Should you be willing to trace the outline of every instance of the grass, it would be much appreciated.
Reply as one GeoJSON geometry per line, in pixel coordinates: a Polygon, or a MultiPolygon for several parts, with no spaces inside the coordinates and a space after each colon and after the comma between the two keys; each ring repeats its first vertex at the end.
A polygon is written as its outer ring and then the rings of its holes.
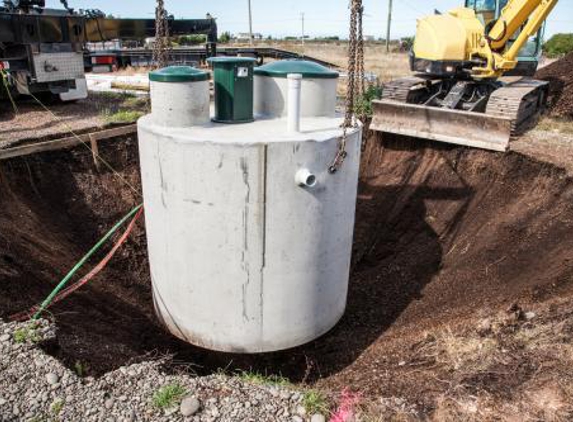
{"type": "Polygon", "coordinates": [[[107,111],[104,113],[104,117],[107,123],[118,124],[129,123],[133,123],[145,114],[145,112],[138,110],[131,110],[121,109],[114,112],[107,111]]]}
{"type": "Polygon", "coordinates": [[[14,341],[17,343],[25,343],[29,341],[33,343],[37,343],[41,341],[41,336],[37,333],[36,326],[30,325],[27,327],[21,328],[15,331],[13,335],[14,341]]]}
{"type": "Polygon", "coordinates": [[[286,378],[279,375],[264,375],[259,373],[253,372],[244,371],[239,374],[239,378],[248,383],[263,385],[268,385],[287,386],[291,385],[290,381],[286,378]]]}
{"type": "Polygon", "coordinates": [[[539,123],[536,129],[542,131],[573,135],[573,120],[569,119],[562,118],[548,117],[544,117],[539,123]]]}
{"type": "Polygon", "coordinates": [[[319,391],[315,390],[306,390],[303,395],[303,405],[309,415],[318,413],[320,414],[327,415],[330,413],[330,409],[329,402],[327,398],[324,394],[319,391]]]}
{"type": "Polygon", "coordinates": [[[116,124],[125,124],[134,123],[142,116],[150,111],[150,102],[148,97],[135,95],[130,93],[106,92],[92,93],[92,98],[96,104],[101,116],[107,123],[116,124]]]}
{"type": "Polygon", "coordinates": [[[188,393],[186,389],[179,384],[175,383],[161,387],[154,395],[152,399],[152,403],[155,408],[160,409],[165,409],[173,407],[179,404],[179,403],[184,397],[188,393]]]}

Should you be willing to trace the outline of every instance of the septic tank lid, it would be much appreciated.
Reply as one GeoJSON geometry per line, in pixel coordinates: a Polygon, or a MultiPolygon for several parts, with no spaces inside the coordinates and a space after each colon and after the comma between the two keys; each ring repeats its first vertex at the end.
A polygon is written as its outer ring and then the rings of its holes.
{"type": "Polygon", "coordinates": [[[232,63],[236,64],[245,63],[253,63],[257,61],[257,59],[250,57],[244,57],[234,56],[230,57],[223,56],[219,57],[213,57],[206,60],[210,63],[232,63]]]}
{"type": "Polygon", "coordinates": [[[286,78],[288,74],[302,74],[303,78],[324,79],[335,79],[339,77],[339,73],[317,63],[305,60],[283,60],[271,63],[255,68],[254,73],[259,76],[279,77],[286,78]]]}
{"type": "Polygon", "coordinates": [[[210,79],[209,73],[190,66],[171,66],[169,67],[163,68],[149,73],[149,77],[150,81],[159,82],[191,82],[206,81],[210,79]]]}

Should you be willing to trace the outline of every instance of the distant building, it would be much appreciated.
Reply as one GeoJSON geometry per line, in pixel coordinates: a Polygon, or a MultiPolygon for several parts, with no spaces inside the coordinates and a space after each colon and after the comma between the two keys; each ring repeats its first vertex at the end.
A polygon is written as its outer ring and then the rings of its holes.
{"type": "Polygon", "coordinates": [[[376,41],[376,37],[373,35],[366,35],[362,38],[364,38],[364,41],[376,41]]]}
{"type": "MultiPolygon", "coordinates": [[[[237,42],[249,42],[250,40],[250,34],[248,33],[239,33],[235,36],[234,40],[237,42]]],[[[260,33],[253,33],[253,38],[255,41],[259,41],[263,39],[263,35],[260,33]]]]}

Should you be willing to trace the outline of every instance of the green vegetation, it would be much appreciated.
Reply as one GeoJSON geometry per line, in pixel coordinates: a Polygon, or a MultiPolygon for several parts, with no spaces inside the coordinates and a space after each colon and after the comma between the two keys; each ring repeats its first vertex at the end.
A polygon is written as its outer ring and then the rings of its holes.
{"type": "Polygon", "coordinates": [[[573,34],[557,34],[553,36],[550,40],[546,42],[544,46],[544,50],[547,56],[551,58],[558,58],[569,53],[573,52],[573,34]]]}
{"type": "Polygon", "coordinates": [[[194,34],[192,35],[187,35],[181,36],[176,38],[175,41],[178,45],[197,45],[204,44],[206,41],[206,35],[200,35],[194,34]]]}
{"type": "Polygon", "coordinates": [[[184,387],[179,384],[171,384],[160,388],[154,395],[152,401],[154,407],[158,409],[165,409],[173,407],[177,405],[184,397],[187,393],[187,391],[184,387]]]}
{"type": "Polygon", "coordinates": [[[104,113],[105,120],[109,123],[115,124],[128,123],[133,123],[145,114],[143,111],[135,110],[122,110],[124,109],[113,112],[108,111],[104,113]]]}
{"type": "Polygon", "coordinates": [[[415,37],[411,36],[407,37],[403,37],[401,40],[401,46],[404,51],[410,51],[413,47],[415,39],[415,37]]]}
{"type": "Polygon", "coordinates": [[[93,99],[97,102],[97,106],[100,111],[102,117],[107,123],[116,124],[124,124],[133,123],[142,116],[150,111],[150,102],[148,97],[144,96],[137,96],[131,93],[115,92],[102,92],[93,95],[93,99]]]}
{"type": "Polygon", "coordinates": [[[303,400],[303,404],[308,414],[312,414],[319,413],[324,415],[328,415],[330,406],[329,405],[328,400],[324,394],[318,391],[314,390],[309,390],[304,393],[303,400]]]}
{"type": "Polygon", "coordinates": [[[78,377],[84,377],[87,373],[87,367],[80,361],[76,361],[74,365],[74,371],[78,377]]]}
{"type": "Polygon", "coordinates": [[[219,38],[219,43],[221,43],[225,44],[230,42],[232,38],[232,36],[230,32],[226,31],[221,34],[219,38]]]}
{"type": "Polygon", "coordinates": [[[60,414],[63,409],[65,402],[63,399],[56,399],[52,404],[50,408],[51,413],[56,416],[60,414]]]}
{"type": "Polygon", "coordinates": [[[270,385],[287,386],[291,384],[288,379],[279,375],[264,375],[259,373],[253,372],[248,372],[244,371],[239,374],[239,378],[246,382],[256,384],[266,385],[270,385]]]}
{"type": "Polygon", "coordinates": [[[372,101],[381,98],[382,94],[382,87],[378,85],[369,85],[366,89],[364,95],[356,100],[355,108],[355,112],[357,116],[364,116],[371,117],[373,113],[372,106],[372,101]]]}
{"type": "Polygon", "coordinates": [[[29,341],[34,342],[32,343],[37,343],[41,341],[41,336],[37,333],[35,325],[32,324],[26,327],[18,329],[14,332],[13,337],[16,343],[25,343],[29,341]]]}

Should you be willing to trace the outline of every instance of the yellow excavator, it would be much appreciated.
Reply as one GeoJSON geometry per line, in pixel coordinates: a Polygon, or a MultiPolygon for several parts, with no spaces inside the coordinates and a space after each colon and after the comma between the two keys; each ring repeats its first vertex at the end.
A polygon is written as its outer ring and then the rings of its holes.
{"type": "Polygon", "coordinates": [[[371,126],[374,130],[498,151],[507,151],[512,136],[516,136],[533,126],[546,105],[549,83],[533,79],[541,53],[541,48],[545,21],[559,0],[466,0],[465,7],[457,8],[443,14],[438,13],[418,20],[416,39],[409,59],[414,76],[398,79],[386,85],[381,100],[373,102],[373,121],[371,126]]]}

